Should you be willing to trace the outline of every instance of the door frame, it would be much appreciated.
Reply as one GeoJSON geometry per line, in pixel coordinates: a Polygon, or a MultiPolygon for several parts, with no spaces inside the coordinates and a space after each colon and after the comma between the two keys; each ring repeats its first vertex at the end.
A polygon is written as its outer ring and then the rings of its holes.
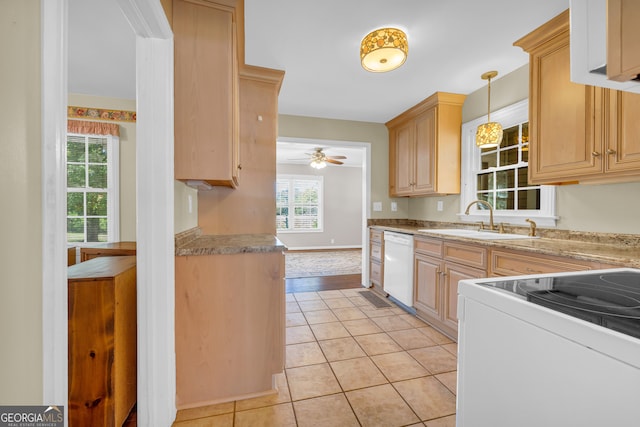
{"type": "MultiPolygon", "coordinates": [[[[174,304],[174,186],[173,163],[173,35],[162,6],[157,0],[112,0],[117,2],[136,34],[136,97],[137,101],[136,150],[137,236],[138,385],[137,419],[140,426],[169,426],[175,419],[176,412],[175,397],[176,392],[174,304]]],[[[42,288],[43,342],[43,403],[64,405],[68,403],[67,334],[66,203],[66,176],[65,169],[67,105],[67,64],[68,0],[41,0],[42,34],[42,160],[43,270],[42,288]]]]}
{"type": "Polygon", "coordinates": [[[371,215],[370,192],[371,184],[371,142],[366,142],[339,140],[331,140],[315,138],[302,138],[282,136],[278,136],[277,140],[282,142],[295,143],[309,146],[311,151],[313,147],[344,147],[360,149],[363,153],[363,158],[361,166],[362,174],[362,206],[361,229],[362,255],[362,260],[361,264],[362,270],[361,279],[363,287],[369,287],[369,244],[368,219],[371,215]]]}

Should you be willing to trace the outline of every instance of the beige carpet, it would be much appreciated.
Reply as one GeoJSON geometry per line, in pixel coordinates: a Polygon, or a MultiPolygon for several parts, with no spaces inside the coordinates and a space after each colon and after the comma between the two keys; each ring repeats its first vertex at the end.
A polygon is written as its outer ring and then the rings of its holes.
{"type": "Polygon", "coordinates": [[[293,278],[310,277],[340,275],[357,274],[361,274],[361,249],[356,250],[324,251],[298,252],[294,251],[290,252],[285,252],[285,278],[293,278]]]}

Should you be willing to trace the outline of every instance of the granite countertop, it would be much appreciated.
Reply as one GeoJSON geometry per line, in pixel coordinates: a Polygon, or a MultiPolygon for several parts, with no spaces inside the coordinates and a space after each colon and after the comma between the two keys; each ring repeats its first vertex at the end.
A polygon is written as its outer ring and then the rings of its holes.
{"type": "MultiPolygon", "coordinates": [[[[547,230],[540,230],[540,237],[535,239],[493,240],[476,239],[458,236],[440,235],[418,231],[419,229],[456,228],[472,228],[458,226],[454,227],[449,224],[440,226],[436,223],[422,225],[382,224],[371,225],[376,229],[401,232],[428,237],[471,243],[478,245],[501,249],[519,250],[534,253],[567,257],[579,260],[598,262],[627,267],[640,268],[640,236],[636,235],[577,232],[554,230],[548,231],[549,237],[545,236],[547,230]]],[[[527,236],[527,229],[523,227],[516,233],[527,236]]],[[[508,230],[512,232],[516,230],[508,230]]]]}
{"type": "Polygon", "coordinates": [[[198,227],[176,235],[176,245],[175,256],[211,255],[251,253],[281,252],[286,249],[285,245],[273,235],[267,234],[212,235],[203,235],[198,227]]]}

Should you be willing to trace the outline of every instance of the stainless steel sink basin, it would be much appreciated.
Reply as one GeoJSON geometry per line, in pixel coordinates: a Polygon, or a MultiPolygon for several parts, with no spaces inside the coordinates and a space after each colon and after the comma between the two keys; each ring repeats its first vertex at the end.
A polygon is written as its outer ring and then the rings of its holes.
{"type": "Polygon", "coordinates": [[[418,231],[420,232],[436,234],[446,236],[451,236],[460,237],[483,240],[503,240],[526,239],[534,239],[538,237],[532,236],[508,233],[502,233],[469,229],[419,229],[418,231]]]}

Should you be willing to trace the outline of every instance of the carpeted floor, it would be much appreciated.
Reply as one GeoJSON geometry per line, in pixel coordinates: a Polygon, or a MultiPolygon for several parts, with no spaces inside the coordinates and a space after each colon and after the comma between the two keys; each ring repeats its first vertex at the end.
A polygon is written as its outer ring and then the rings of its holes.
{"type": "Polygon", "coordinates": [[[325,251],[298,251],[285,252],[285,278],[291,278],[310,277],[340,275],[357,274],[361,274],[361,249],[355,250],[325,251]]]}

